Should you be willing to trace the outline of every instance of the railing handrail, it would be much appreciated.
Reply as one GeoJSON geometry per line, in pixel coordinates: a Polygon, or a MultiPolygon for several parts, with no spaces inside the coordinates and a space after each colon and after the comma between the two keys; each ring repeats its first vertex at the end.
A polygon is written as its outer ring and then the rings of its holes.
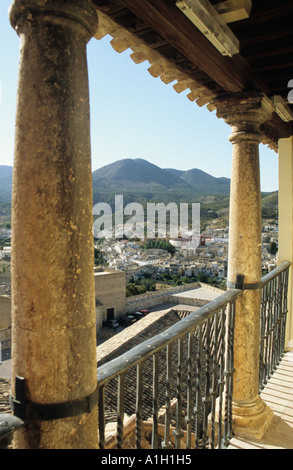
{"type": "Polygon", "coordinates": [[[186,317],[163,332],[151,338],[136,346],[122,355],[97,368],[98,382],[100,387],[116,376],[124,373],[131,367],[153,355],[167,345],[194,329],[197,325],[201,325],[211,316],[216,312],[221,310],[226,307],[228,303],[233,302],[240,295],[242,291],[238,289],[230,289],[218,297],[204,306],[200,307],[197,311],[192,312],[186,317]]]}
{"type": "Polygon", "coordinates": [[[263,286],[269,282],[277,276],[282,272],[289,268],[291,266],[291,262],[284,262],[282,263],[270,272],[261,278],[261,280],[262,286],[263,286]]]}

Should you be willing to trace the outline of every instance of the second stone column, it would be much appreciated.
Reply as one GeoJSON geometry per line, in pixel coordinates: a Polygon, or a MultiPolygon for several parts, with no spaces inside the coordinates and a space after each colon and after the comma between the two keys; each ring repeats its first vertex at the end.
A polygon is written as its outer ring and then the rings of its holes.
{"type": "Polygon", "coordinates": [[[233,388],[233,430],[238,435],[261,438],[271,421],[272,412],[261,399],[259,395],[259,367],[261,276],[262,259],[261,248],[261,203],[259,159],[260,125],[270,118],[273,110],[270,100],[260,92],[229,95],[215,100],[218,117],[223,118],[232,127],[232,134],[230,138],[233,148],[230,199],[228,278],[228,287],[240,287],[244,292],[237,301],[236,308],[234,352],[234,364],[235,370],[233,388]]]}

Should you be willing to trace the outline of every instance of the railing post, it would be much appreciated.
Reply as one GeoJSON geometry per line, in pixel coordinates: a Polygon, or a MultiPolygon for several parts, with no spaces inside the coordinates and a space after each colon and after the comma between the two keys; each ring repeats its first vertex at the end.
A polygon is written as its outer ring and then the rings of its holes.
{"type": "Polygon", "coordinates": [[[230,197],[230,216],[228,278],[227,287],[237,287],[242,289],[243,293],[237,301],[235,327],[234,359],[235,371],[233,389],[233,427],[236,434],[261,438],[271,421],[272,412],[259,397],[259,347],[260,325],[261,277],[261,201],[259,159],[260,125],[270,118],[273,110],[270,100],[261,93],[241,93],[215,99],[218,117],[222,117],[232,127],[232,134],[230,140],[233,145],[232,170],[230,197]],[[243,286],[236,285],[241,281],[243,286]]]}

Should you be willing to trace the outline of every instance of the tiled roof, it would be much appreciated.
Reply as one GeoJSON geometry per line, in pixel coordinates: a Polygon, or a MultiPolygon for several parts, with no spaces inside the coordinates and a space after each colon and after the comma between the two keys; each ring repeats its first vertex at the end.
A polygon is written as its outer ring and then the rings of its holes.
{"type": "MultiPolygon", "coordinates": [[[[114,337],[105,344],[101,346],[100,351],[97,347],[98,357],[98,367],[122,355],[127,351],[156,335],[161,333],[176,323],[193,309],[186,306],[185,312],[180,305],[180,312],[172,309],[163,311],[157,316],[156,320],[148,324],[147,320],[151,315],[144,318],[131,327],[125,330],[131,333],[130,329],[133,327],[132,336],[126,341],[117,346],[117,341],[119,341],[119,334],[114,337]],[[111,351],[111,343],[113,340],[113,351],[111,351]],[[99,355],[99,351],[104,353],[99,355]]],[[[143,372],[143,411],[142,417],[145,422],[152,417],[153,409],[153,360],[151,356],[145,362],[143,372]]],[[[126,415],[130,416],[134,414],[136,410],[136,367],[134,366],[129,371],[125,378],[125,407],[124,411],[126,415]]],[[[110,381],[105,390],[105,414],[106,422],[116,421],[117,396],[118,392],[118,380],[115,378],[110,381]]],[[[159,409],[165,406],[166,402],[166,352],[164,349],[159,355],[159,401],[158,405],[159,409]]],[[[177,386],[177,373],[178,353],[176,343],[172,349],[172,370],[171,399],[176,398],[177,386]]],[[[184,338],[183,345],[182,398],[186,400],[187,390],[187,338],[184,338]]],[[[196,343],[195,337],[193,342],[196,343]]]]}
{"type": "Polygon", "coordinates": [[[9,396],[11,380],[7,378],[0,378],[0,413],[11,413],[11,411],[9,403],[9,396]]]}
{"type": "MultiPolygon", "coordinates": [[[[196,307],[180,305],[166,308],[166,304],[154,312],[146,316],[133,325],[125,329],[97,347],[97,363],[98,367],[122,355],[127,351],[156,335],[161,333],[173,325],[178,322],[192,311],[196,307]]],[[[146,360],[144,365],[143,380],[143,420],[146,421],[152,417],[153,407],[153,361],[151,357],[146,360]]],[[[136,366],[130,369],[125,379],[125,414],[131,416],[135,413],[136,403],[136,366]]],[[[111,380],[105,390],[105,403],[106,423],[116,421],[117,396],[118,392],[117,383],[117,378],[111,380]]],[[[166,402],[166,352],[164,349],[159,355],[159,401],[158,405],[159,409],[165,406],[166,402]]],[[[9,412],[9,401],[10,379],[0,378],[0,412],[9,412]]],[[[172,372],[171,395],[172,400],[176,399],[177,385],[177,347],[176,343],[172,349],[172,363],[174,366],[172,372]]],[[[183,402],[187,392],[187,337],[183,342],[183,362],[182,381],[183,383],[182,392],[183,402]]]]}

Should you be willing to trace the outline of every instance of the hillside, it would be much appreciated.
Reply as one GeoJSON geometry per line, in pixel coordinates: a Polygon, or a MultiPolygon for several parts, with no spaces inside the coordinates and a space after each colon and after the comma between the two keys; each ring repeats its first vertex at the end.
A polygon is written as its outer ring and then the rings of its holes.
{"type": "Polygon", "coordinates": [[[105,166],[97,170],[93,174],[93,183],[94,189],[102,188],[119,189],[123,189],[123,191],[137,192],[141,193],[146,191],[155,193],[165,191],[173,193],[174,189],[183,192],[194,192],[198,195],[217,194],[229,195],[230,180],[223,178],[216,178],[198,169],[183,171],[172,169],[163,169],[143,159],[138,158],[136,159],[123,159],[111,164],[105,166]]]}
{"type": "MultiPolygon", "coordinates": [[[[201,220],[205,222],[218,218],[224,221],[228,219],[230,185],[229,178],[216,178],[199,169],[191,169],[186,171],[169,168],[163,169],[141,158],[134,159],[126,158],[107,165],[93,172],[93,203],[102,202],[109,203],[114,210],[115,195],[123,195],[124,206],[131,202],[138,202],[145,206],[147,202],[162,202],[166,204],[170,202],[181,203],[186,202],[190,203],[198,201],[201,205],[201,220]]],[[[12,179],[12,167],[6,166],[0,166],[0,216],[7,215],[10,210],[12,179]]],[[[278,209],[278,192],[272,193],[263,193],[262,198],[263,217],[270,219],[277,217],[278,209]]]]}
{"type": "Polygon", "coordinates": [[[216,178],[208,174],[201,170],[197,169],[193,169],[185,171],[171,169],[166,170],[180,179],[181,183],[184,182],[190,187],[194,189],[198,194],[203,195],[229,195],[230,187],[230,180],[227,178],[216,178]]]}
{"type": "Polygon", "coordinates": [[[121,187],[124,189],[133,184],[132,188],[140,188],[159,187],[161,186],[171,188],[180,184],[180,179],[163,169],[142,159],[123,159],[103,167],[97,170],[93,173],[93,180],[94,186],[99,183],[105,185],[111,184],[111,187],[121,187]]]}
{"type": "Polygon", "coordinates": [[[12,167],[8,166],[0,165],[0,203],[9,203],[11,200],[12,178],[12,167]]]}
{"type": "Polygon", "coordinates": [[[123,194],[125,204],[132,202],[138,202],[144,204],[147,202],[161,202],[165,203],[172,202],[197,202],[197,199],[203,196],[228,196],[230,189],[230,180],[223,178],[216,178],[200,170],[195,169],[186,171],[182,171],[174,169],[163,169],[142,159],[124,159],[105,166],[97,170],[93,174],[93,193],[94,203],[101,201],[109,203],[113,206],[115,194],[123,194]]]}

